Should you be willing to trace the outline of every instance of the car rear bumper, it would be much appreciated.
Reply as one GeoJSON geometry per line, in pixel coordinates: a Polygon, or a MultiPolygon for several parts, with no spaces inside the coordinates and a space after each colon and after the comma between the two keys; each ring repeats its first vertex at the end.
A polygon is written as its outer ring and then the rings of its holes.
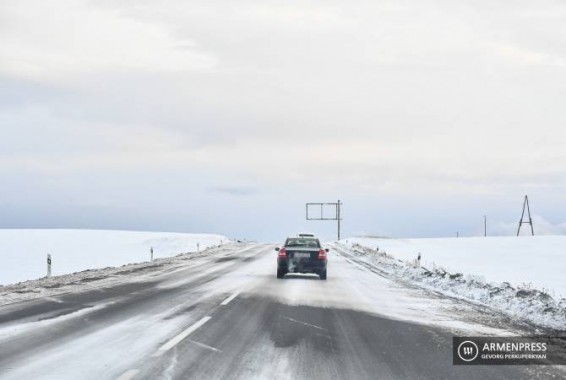
{"type": "Polygon", "coordinates": [[[304,260],[298,261],[292,260],[278,259],[277,264],[279,270],[283,270],[289,273],[319,273],[322,271],[326,270],[327,264],[327,260],[304,260]]]}

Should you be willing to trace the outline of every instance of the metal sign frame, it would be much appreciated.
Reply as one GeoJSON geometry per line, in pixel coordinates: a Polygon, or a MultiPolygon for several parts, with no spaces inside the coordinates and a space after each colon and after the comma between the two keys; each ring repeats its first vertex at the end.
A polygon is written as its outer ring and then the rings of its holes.
{"type": "Polygon", "coordinates": [[[313,203],[306,203],[305,209],[306,211],[306,220],[320,220],[318,221],[329,220],[331,221],[336,220],[337,222],[337,232],[338,240],[340,240],[341,230],[341,207],[342,203],[339,199],[336,203],[323,203],[319,202],[313,203]],[[324,206],[335,206],[335,217],[324,217],[324,206]],[[320,217],[311,217],[309,214],[309,207],[316,207],[320,207],[320,217]]]}

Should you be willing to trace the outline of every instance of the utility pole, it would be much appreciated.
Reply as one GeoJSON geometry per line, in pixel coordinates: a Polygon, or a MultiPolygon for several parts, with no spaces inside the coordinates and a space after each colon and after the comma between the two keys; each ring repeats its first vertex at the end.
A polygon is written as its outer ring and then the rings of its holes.
{"type": "Polygon", "coordinates": [[[486,215],[484,215],[484,237],[488,236],[487,235],[487,222],[486,215]]]}
{"type": "Polygon", "coordinates": [[[522,214],[519,223],[518,227],[517,236],[519,236],[522,224],[530,224],[532,236],[534,236],[534,230],[531,216],[529,204],[528,197],[529,196],[525,195],[523,206],[522,214]],[[528,220],[524,220],[525,209],[527,210],[528,216],[528,220]]]}

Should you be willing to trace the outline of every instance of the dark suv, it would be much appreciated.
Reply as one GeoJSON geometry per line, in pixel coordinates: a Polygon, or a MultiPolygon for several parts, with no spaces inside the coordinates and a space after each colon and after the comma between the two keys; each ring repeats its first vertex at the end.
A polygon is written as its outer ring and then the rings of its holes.
{"type": "Polygon", "coordinates": [[[278,251],[277,264],[277,278],[283,278],[288,273],[313,273],[318,274],[321,280],[327,280],[327,255],[328,249],[322,249],[319,239],[312,237],[289,237],[282,248],[278,247],[274,249],[278,251]]]}

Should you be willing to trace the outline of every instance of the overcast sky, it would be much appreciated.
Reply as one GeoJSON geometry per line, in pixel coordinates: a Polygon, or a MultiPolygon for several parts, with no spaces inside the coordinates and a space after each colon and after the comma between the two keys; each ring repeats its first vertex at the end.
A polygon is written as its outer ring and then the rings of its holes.
{"type": "Polygon", "coordinates": [[[563,1],[414,0],[366,1],[160,1],[2,0],[0,8],[0,228],[94,228],[225,233],[231,237],[274,241],[304,229],[332,238],[336,228],[332,222],[304,222],[304,202],[344,201],[344,235],[367,234],[401,237],[421,237],[483,234],[483,215],[488,215],[488,231],[493,234],[513,234],[519,219],[524,195],[528,193],[540,232],[566,233],[566,5],[563,1]]]}

